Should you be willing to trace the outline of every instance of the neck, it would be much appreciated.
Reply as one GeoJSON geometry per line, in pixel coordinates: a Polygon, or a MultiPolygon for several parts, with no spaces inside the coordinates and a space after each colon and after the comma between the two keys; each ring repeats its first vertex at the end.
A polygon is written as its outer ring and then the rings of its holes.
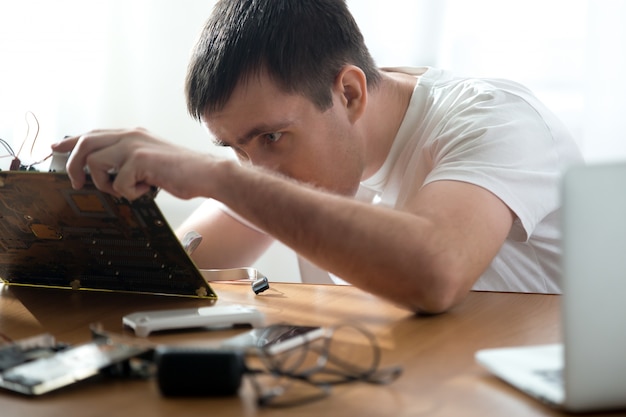
{"type": "Polygon", "coordinates": [[[375,173],[383,164],[388,154],[406,113],[416,82],[416,78],[410,75],[396,72],[382,72],[382,78],[378,87],[370,92],[368,105],[364,119],[364,133],[366,152],[366,167],[363,174],[362,180],[366,179],[375,173]]]}

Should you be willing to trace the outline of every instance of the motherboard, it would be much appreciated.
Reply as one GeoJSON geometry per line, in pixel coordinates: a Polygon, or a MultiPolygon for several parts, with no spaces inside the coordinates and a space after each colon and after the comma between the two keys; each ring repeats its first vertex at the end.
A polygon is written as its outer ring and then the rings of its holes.
{"type": "Polygon", "coordinates": [[[187,254],[158,207],[152,195],[146,195],[132,202],[101,192],[90,181],[80,190],[73,189],[67,174],[53,172],[0,171],[0,280],[11,285],[44,286],[61,288],[166,294],[204,298],[217,298],[187,254]]]}

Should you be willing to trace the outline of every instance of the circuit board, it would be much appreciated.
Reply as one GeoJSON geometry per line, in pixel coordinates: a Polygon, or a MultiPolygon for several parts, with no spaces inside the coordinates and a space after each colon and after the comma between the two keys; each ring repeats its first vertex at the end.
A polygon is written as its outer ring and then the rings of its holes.
{"type": "Polygon", "coordinates": [[[92,342],[74,346],[56,342],[50,334],[43,334],[38,336],[8,344],[0,347],[0,387],[27,395],[38,395],[70,385],[86,379],[108,370],[115,375],[115,365],[129,361],[133,358],[150,352],[152,348],[145,345],[125,343],[108,339],[95,338],[92,342]]]}
{"type": "Polygon", "coordinates": [[[216,299],[215,294],[189,257],[159,209],[151,194],[131,202],[102,192],[89,182],[80,190],[73,189],[66,173],[49,172],[0,171],[0,280],[10,285],[42,286],[59,288],[163,294],[216,299]]]}

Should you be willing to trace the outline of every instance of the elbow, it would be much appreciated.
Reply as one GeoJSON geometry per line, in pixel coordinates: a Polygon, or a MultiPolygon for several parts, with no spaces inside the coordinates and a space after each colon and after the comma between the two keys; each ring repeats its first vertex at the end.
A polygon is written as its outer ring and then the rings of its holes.
{"type": "Polygon", "coordinates": [[[413,279],[417,281],[415,285],[415,292],[406,305],[416,314],[429,315],[441,314],[449,311],[463,301],[470,290],[474,280],[467,276],[466,272],[449,264],[445,267],[430,273],[413,279]]]}
{"type": "Polygon", "coordinates": [[[450,293],[447,293],[439,291],[432,291],[416,300],[413,300],[410,305],[410,309],[415,313],[421,315],[434,315],[446,313],[461,301],[450,293]]]}
{"type": "Polygon", "coordinates": [[[435,315],[445,313],[447,312],[457,305],[462,300],[450,293],[434,292],[423,297],[417,302],[413,304],[412,310],[417,314],[424,315],[435,315]]]}

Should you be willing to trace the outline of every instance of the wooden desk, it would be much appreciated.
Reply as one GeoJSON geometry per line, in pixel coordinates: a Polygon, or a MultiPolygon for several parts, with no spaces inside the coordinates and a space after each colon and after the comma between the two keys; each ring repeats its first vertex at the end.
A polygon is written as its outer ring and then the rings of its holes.
{"type": "MultiPolygon", "coordinates": [[[[383,365],[401,365],[405,372],[392,384],[381,386],[359,383],[334,388],[330,397],[314,403],[287,409],[257,409],[250,386],[245,382],[239,395],[225,398],[172,399],[161,397],[154,381],[95,379],[37,398],[29,398],[4,391],[0,392],[0,415],[5,416],[53,417],[92,416],[149,416],[153,417],[224,416],[371,416],[551,416],[560,414],[511,388],[490,375],[474,362],[474,352],[480,348],[513,345],[550,343],[559,341],[559,296],[494,293],[471,293],[464,303],[447,314],[430,317],[418,317],[352,287],[296,284],[272,284],[272,289],[256,297],[248,285],[222,283],[213,285],[220,298],[218,303],[237,303],[255,306],[266,314],[268,323],[291,322],[302,324],[332,325],[342,321],[358,322],[375,333],[383,350],[383,365]]],[[[121,317],[133,311],[166,308],[184,308],[206,305],[204,301],[167,297],[3,287],[0,297],[0,331],[14,339],[50,332],[61,341],[79,343],[90,339],[88,325],[99,320],[109,332],[122,332],[121,317]]],[[[182,332],[149,337],[152,342],[167,344],[200,345],[236,334],[234,330],[182,332]]]]}

